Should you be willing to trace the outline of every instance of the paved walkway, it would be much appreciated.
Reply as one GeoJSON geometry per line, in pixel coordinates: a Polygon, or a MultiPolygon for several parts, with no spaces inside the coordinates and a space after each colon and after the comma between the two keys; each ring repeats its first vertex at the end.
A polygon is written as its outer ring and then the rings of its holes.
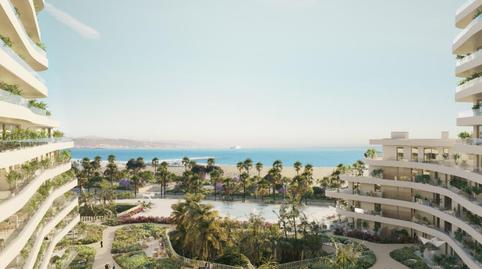
{"type": "Polygon", "coordinates": [[[112,269],[114,263],[116,269],[122,269],[114,261],[111,254],[112,244],[114,239],[114,235],[116,230],[123,226],[117,226],[111,227],[109,226],[104,230],[103,235],[103,248],[100,247],[99,241],[92,246],[96,248],[96,255],[95,260],[93,265],[93,269],[105,269],[105,264],[109,264],[109,268],[112,269]]]}

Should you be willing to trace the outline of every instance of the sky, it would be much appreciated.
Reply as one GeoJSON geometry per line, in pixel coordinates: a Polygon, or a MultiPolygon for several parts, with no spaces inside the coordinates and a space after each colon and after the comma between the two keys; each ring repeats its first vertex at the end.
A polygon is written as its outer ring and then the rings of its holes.
{"type": "Polygon", "coordinates": [[[50,69],[42,74],[49,88],[48,104],[55,118],[60,120],[63,132],[72,137],[95,136],[149,140],[189,141],[207,146],[280,147],[305,147],[366,145],[369,139],[388,137],[391,131],[409,131],[412,138],[439,138],[441,131],[450,131],[453,137],[461,130],[455,125],[457,113],[470,108],[468,104],[456,104],[454,100],[456,81],[454,74],[455,58],[451,53],[452,42],[459,30],[454,27],[455,11],[465,0],[250,0],[68,0],[47,0],[48,6],[39,16],[43,42],[47,45],[50,69]]]}

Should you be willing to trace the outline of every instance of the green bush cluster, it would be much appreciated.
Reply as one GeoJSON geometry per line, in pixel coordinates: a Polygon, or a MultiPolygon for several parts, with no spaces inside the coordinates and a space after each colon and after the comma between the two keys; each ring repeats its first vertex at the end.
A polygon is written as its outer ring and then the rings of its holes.
{"type": "Polygon", "coordinates": [[[400,262],[408,267],[412,269],[430,269],[430,267],[426,264],[425,263],[422,258],[415,254],[418,248],[414,247],[403,247],[405,248],[398,249],[391,252],[390,255],[392,258],[400,262]]]}
{"type": "Polygon", "coordinates": [[[160,238],[165,229],[158,225],[152,224],[138,224],[136,225],[132,225],[121,228],[116,231],[114,241],[112,245],[112,253],[115,254],[131,252],[142,250],[140,243],[140,241],[151,236],[155,238],[160,238]]]}
{"type": "Polygon", "coordinates": [[[94,248],[85,246],[77,246],[76,249],[77,253],[78,253],[75,259],[70,263],[69,268],[70,269],[92,269],[94,260],[95,260],[95,256],[96,252],[94,248]]]}
{"type": "Polygon", "coordinates": [[[132,225],[121,228],[116,231],[112,248],[112,254],[117,254],[113,257],[122,269],[142,269],[146,268],[157,269],[176,269],[181,268],[182,263],[174,261],[169,259],[157,260],[146,256],[140,244],[142,240],[151,236],[157,239],[165,232],[165,228],[160,227],[159,225],[151,224],[135,224],[137,225],[132,225]]]}

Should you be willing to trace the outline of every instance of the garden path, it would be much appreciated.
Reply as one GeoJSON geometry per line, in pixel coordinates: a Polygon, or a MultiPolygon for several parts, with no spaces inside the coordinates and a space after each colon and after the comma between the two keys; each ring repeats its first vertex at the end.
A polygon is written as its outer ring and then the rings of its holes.
{"type": "Polygon", "coordinates": [[[112,269],[114,263],[116,269],[122,269],[118,264],[116,264],[111,254],[112,244],[114,239],[114,235],[116,230],[123,226],[115,226],[111,227],[109,226],[104,230],[103,235],[103,246],[102,249],[99,242],[95,243],[96,254],[94,263],[92,269],[105,269],[105,264],[109,264],[109,268],[112,269]]]}

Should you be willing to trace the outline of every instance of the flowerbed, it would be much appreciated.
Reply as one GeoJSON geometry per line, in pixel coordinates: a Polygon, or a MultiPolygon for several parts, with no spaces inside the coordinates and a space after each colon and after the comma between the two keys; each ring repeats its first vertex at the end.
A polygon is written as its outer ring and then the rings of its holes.
{"type": "Polygon", "coordinates": [[[114,258],[121,268],[126,269],[162,268],[163,269],[176,269],[181,268],[181,263],[168,259],[158,260],[153,258],[147,257],[141,246],[141,241],[149,237],[153,237],[158,240],[165,232],[165,228],[161,227],[156,224],[137,224],[135,225],[131,225],[121,228],[116,231],[111,253],[114,254],[114,258]]]}

